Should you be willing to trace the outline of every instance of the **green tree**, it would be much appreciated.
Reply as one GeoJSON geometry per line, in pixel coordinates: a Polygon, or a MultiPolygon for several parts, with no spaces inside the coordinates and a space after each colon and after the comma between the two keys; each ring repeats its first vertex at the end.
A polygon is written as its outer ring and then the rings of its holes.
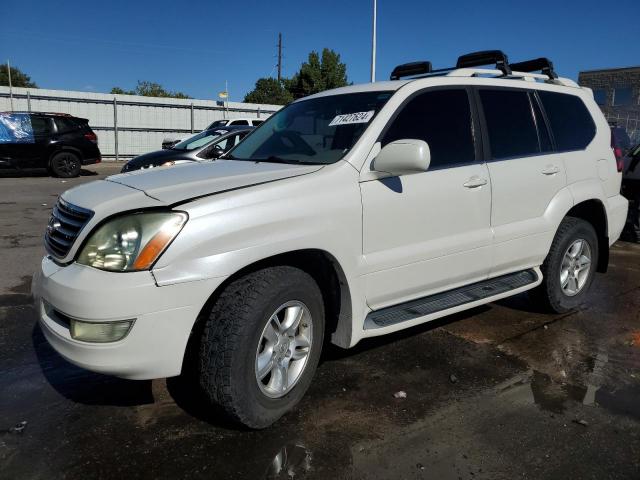
{"type": "Polygon", "coordinates": [[[281,105],[285,105],[289,103],[293,100],[293,96],[291,94],[285,87],[283,83],[274,78],[265,77],[267,78],[261,78],[256,81],[255,88],[244,97],[244,102],[251,103],[266,104],[281,105]]]}
{"type": "Polygon", "coordinates": [[[298,98],[323,91],[329,89],[336,88],[348,85],[346,70],[346,65],[340,61],[340,55],[331,49],[324,48],[321,55],[314,51],[309,54],[308,61],[303,63],[299,71],[290,79],[285,81],[286,88],[292,94],[294,98],[298,98]]]}
{"type": "Polygon", "coordinates": [[[135,89],[133,90],[127,91],[119,87],[112,87],[110,94],[123,94],[156,97],[175,98],[186,99],[193,98],[179,91],[174,92],[166,90],[158,83],[147,81],[138,81],[135,89]]]}
{"type": "MultiPolygon", "coordinates": [[[[10,67],[11,75],[12,87],[38,88],[35,82],[31,81],[31,77],[20,70],[16,67],[10,67]]],[[[0,65],[0,86],[9,86],[9,81],[7,69],[6,64],[4,65],[0,65]]]]}

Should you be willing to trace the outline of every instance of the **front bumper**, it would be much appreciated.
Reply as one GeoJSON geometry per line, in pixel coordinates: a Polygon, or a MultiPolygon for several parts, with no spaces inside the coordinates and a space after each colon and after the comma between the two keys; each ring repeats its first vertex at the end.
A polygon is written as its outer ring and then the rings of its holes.
{"type": "Polygon", "coordinates": [[[202,308],[211,294],[224,281],[224,277],[158,287],[149,271],[124,273],[108,272],[77,264],[61,267],[46,256],[39,270],[34,277],[32,290],[40,325],[45,336],[54,349],[70,362],[89,370],[130,379],[148,379],[180,375],[185,351],[192,328],[202,308]],[[72,339],[68,327],[62,320],[66,317],[92,322],[103,322],[136,319],[128,334],[121,340],[109,343],[89,343],[72,339]]]}

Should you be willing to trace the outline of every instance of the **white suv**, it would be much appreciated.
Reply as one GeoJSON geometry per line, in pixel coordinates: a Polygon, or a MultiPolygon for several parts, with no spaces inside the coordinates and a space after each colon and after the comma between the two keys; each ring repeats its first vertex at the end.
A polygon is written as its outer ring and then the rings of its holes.
{"type": "Polygon", "coordinates": [[[546,61],[523,62],[512,70],[500,51],[461,57],[456,68],[433,72],[428,62],[397,67],[392,77],[422,77],[346,87],[303,98],[278,111],[223,158],[214,162],[127,173],[79,186],[61,194],[44,237],[48,252],[32,286],[45,337],[64,358],[87,369],[133,379],[165,377],[195,372],[205,394],[237,421],[256,429],[270,425],[299,402],[312,380],[325,338],[346,349],[367,337],[383,335],[528,290],[552,311],[563,312],[585,301],[596,271],[607,270],[609,246],[621,235],[628,204],[619,194],[621,179],[610,144],[610,130],[590,91],[557,76],[546,61]],[[471,68],[495,60],[499,69],[471,68]]]}

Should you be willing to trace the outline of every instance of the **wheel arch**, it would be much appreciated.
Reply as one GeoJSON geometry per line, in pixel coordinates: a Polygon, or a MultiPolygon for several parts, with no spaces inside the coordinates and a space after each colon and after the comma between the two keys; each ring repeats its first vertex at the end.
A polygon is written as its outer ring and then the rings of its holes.
{"type": "Polygon", "coordinates": [[[310,275],[318,284],[323,295],[323,300],[325,308],[325,340],[329,340],[336,345],[346,348],[350,345],[352,333],[352,303],[351,290],[346,276],[342,267],[335,257],[327,251],[319,249],[303,249],[277,254],[257,261],[243,267],[231,275],[214,290],[200,311],[192,329],[185,353],[184,362],[197,362],[198,342],[209,311],[220,295],[229,284],[239,278],[257,270],[270,267],[287,265],[301,269],[310,275]]]}
{"type": "Polygon", "coordinates": [[[587,199],[576,204],[565,214],[570,217],[579,218],[591,224],[596,231],[598,239],[598,258],[597,271],[603,273],[607,271],[609,260],[609,250],[608,223],[606,209],[602,201],[598,199],[587,199]]]}

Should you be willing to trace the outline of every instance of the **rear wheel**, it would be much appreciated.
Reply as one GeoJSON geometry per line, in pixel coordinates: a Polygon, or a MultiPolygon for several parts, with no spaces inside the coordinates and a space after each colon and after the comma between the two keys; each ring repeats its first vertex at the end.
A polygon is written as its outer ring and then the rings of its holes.
{"type": "Polygon", "coordinates": [[[297,404],[309,387],[320,357],[324,332],[324,309],[322,295],[315,281],[305,272],[289,266],[279,266],[259,270],[237,280],[228,285],[212,308],[204,328],[200,352],[200,383],[210,401],[219,406],[234,420],[252,428],[263,428],[269,426],[297,404]]]}
{"type": "Polygon", "coordinates": [[[57,177],[66,178],[76,177],[80,174],[81,166],[80,158],[75,153],[63,151],[53,155],[50,161],[50,172],[57,177]]]}
{"type": "Polygon", "coordinates": [[[598,241],[596,233],[592,225],[581,219],[567,216],[562,222],[555,236],[550,250],[541,268],[544,277],[541,285],[531,292],[532,299],[542,304],[545,308],[558,313],[563,313],[575,308],[583,302],[594,278],[598,259],[598,241]]]}

